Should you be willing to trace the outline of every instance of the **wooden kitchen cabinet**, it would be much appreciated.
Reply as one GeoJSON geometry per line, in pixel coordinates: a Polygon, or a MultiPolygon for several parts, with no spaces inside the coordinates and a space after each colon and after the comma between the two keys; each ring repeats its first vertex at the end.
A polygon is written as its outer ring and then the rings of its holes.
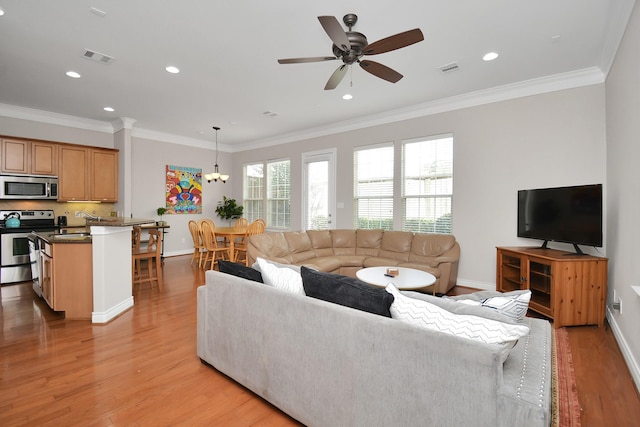
{"type": "Polygon", "coordinates": [[[91,200],[89,197],[89,181],[87,178],[89,174],[89,149],[81,146],[59,146],[59,152],[60,170],[58,186],[58,201],[84,201],[91,200]]]}
{"type": "Polygon", "coordinates": [[[529,308],[553,320],[555,327],[597,324],[602,327],[605,316],[608,259],[604,258],[550,249],[523,247],[497,247],[497,290],[504,292],[528,288],[532,293],[529,308]]]}
{"type": "Polygon", "coordinates": [[[53,243],[43,242],[44,248],[41,258],[41,281],[43,297],[54,311],[65,311],[65,319],[79,319],[88,320],[92,318],[93,306],[93,282],[92,259],[92,243],[53,243]]]}
{"type": "Polygon", "coordinates": [[[79,146],[60,146],[59,152],[60,164],[58,201],[90,201],[117,202],[118,198],[118,150],[101,149],[79,146]]]}
{"type": "Polygon", "coordinates": [[[3,138],[1,144],[2,159],[0,163],[0,169],[2,173],[53,176],[58,174],[58,144],[39,141],[35,141],[19,139],[13,139],[3,138]]]}
{"type": "Polygon", "coordinates": [[[118,198],[118,152],[111,150],[90,149],[90,157],[91,163],[90,184],[91,200],[96,200],[104,202],[117,202],[118,198]]]}

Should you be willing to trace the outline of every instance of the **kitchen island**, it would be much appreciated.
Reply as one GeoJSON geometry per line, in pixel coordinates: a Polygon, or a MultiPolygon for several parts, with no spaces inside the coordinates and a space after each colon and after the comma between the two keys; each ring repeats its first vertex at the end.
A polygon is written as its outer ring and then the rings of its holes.
{"type": "Polygon", "coordinates": [[[33,254],[32,260],[36,265],[39,277],[33,276],[37,281],[41,295],[52,310],[65,313],[65,319],[76,320],[91,320],[93,308],[92,247],[91,236],[83,233],[63,234],[56,232],[35,232],[28,238],[34,241],[34,249],[38,248],[33,254]]]}
{"type": "Polygon", "coordinates": [[[54,311],[65,311],[65,319],[83,319],[90,320],[94,323],[106,323],[133,306],[131,256],[131,238],[133,226],[154,223],[154,220],[143,219],[119,218],[104,220],[87,220],[86,227],[61,230],[57,232],[34,233],[41,240],[41,282],[43,298],[54,311]]]}
{"type": "Polygon", "coordinates": [[[87,218],[86,224],[90,231],[92,241],[93,277],[93,310],[91,319],[93,323],[107,323],[133,306],[134,302],[132,291],[131,239],[133,226],[153,223],[155,220],[145,219],[125,218],[91,219],[87,218]]]}

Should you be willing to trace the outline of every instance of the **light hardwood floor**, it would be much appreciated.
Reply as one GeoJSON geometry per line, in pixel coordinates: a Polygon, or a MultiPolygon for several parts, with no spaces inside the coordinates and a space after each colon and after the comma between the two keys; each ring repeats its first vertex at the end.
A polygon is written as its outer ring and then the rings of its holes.
{"type": "MultiPolygon", "coordinates": [[[[29,283],[0,287],[2,333],[0,340],[0,425],[100,426],[131,425],[137,426],[158,425],[257,426],[296,426],[297,422],[212,368],[202,364],[196,354],[196,288],[204,282],[204,274],[189,265],[190,256],[166,258],[164,273],[164,291],[151,290],[146,286],[134,292],[135,306],[107,325],[93,325],[88,321],[66,321],[58,314],[51,312],[43,301],[35,296],[29,283]]],[[[582,327],[569,329],[583,414],[583,426],[633,426],[640,415],[640,400],[610,330],[596,327],[582,327]]],[[[457,292],[471,291],[460,287],[457,292]]]]}

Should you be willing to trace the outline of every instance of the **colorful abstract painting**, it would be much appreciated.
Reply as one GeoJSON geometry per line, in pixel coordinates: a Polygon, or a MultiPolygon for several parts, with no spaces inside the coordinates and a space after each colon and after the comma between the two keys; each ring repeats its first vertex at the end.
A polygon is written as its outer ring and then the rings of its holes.
{"type": "Polygon", "coordinates": [[[166,202],[167,214],[202,214],[202,169],[198,168],[185,167],[170,165],[166,165],[166,202]]]}

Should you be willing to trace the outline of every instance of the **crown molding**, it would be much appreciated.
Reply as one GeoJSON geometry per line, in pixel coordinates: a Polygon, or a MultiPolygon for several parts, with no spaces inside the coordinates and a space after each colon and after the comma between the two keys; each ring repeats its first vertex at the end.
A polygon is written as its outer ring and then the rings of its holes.
{"type": "MultiPolygon", "coordinates": [[[[215,145],[212,141],[186,137],[173,134],[146,129],[138,128],[134,128],[132,131],[132,136],[136,138],[147,139],[169,143],[211,150],[215,150],[215,145]]],[[[231,148],[227,145],[219,143],[219,151],[224,152],[232,152],[231,148]]]]}
{"type": "Polygon", "coordinates": [[[334,123],[329,126],[316,127],[267,139],[234,145],[234,152],[238,152],[295,142],[359,129],[421,117],[518,98],[603,83],[605,82],[605,76],[601,69],[597,67],[523,81],[425,103],[350,120],[334,123]]]}
{"type": "Polygon", "coordinates": [[[6,104],[0,104],[0,116],[32,121],[75,128],[113,134],[114,132],[112,124],[108,122],[84,118],[41,110],[34,109],[6,104]]]}
{"type": "MultiPolygon", "coordinates": [[[[245,143],[231,145],[219,144],[219,151],[234,153],[299,141],[395,122],[513,99],[591,85],[604,83],[606,75],[599,67],[585,69],[514,83],[394,110],[308,129],[303,131],[290,133],[271,138],[252,141],[245,143]]],[[[132,137],[153,140],[211,150],[216,149],[211,141],[192,138],[146,129],[133,127],[136,119],[122,118],[110,122],[106,122],[4,104],[0,104],[0,116],[9,117],[114,134],[121,129],[131,129],[132,137]]]]}
{"type": "Polygon", "coordinates": [[[113,132],[115,133],[125,129],[129,130],[133,129],[133,126],[136,121],[135,119],[125,117],[121,117],[117,119],[116,119],[111,122],[113,128],[113,132]]]}

